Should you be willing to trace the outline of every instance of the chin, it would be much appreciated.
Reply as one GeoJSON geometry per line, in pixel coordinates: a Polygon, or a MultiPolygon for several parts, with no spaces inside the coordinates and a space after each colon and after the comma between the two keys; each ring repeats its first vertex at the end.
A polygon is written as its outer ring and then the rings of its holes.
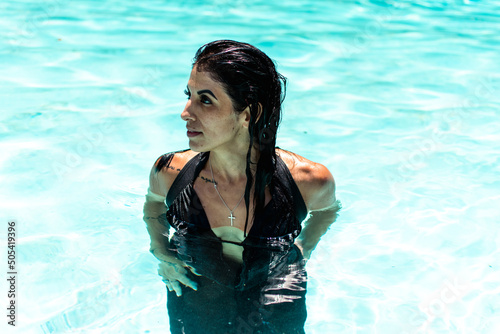
{"type": "Polygon", "coordinates": [[[201,145],[194,143],[190,140],[189,141],[189,146],[190,150],[194,151],[195,152],[205,152],[209,151],[202,146],[204,145],[201,145]]]}

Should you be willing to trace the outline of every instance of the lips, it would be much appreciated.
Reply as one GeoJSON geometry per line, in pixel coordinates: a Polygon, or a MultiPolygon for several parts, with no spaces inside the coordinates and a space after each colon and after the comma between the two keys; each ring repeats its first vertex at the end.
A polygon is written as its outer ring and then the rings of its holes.
{"type": "Polygon", "coordinates": [[[187,135],[188,137],[192,137],[200,135],[202,132],[195,131],[193,130],[187,129],[187,135]]]}

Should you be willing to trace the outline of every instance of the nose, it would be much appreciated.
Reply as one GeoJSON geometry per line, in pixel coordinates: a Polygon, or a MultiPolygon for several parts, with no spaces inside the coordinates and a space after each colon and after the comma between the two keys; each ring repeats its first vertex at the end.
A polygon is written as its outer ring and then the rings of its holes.
{"type": "Polygon", "coordinates": [[[194,121],[195,119],[193,112],[192,114],[191,105],[191,100],[188,100],[184,109],[182,113],[181,114],[181,118],[185,121],[194,121]]]}

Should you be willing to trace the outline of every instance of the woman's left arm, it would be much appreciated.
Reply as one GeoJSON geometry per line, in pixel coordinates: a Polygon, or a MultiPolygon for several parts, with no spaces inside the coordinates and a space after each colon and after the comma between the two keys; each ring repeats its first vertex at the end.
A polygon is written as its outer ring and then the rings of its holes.
{"type": "Polygon", "coordinates": [[[304,223],[302,231],[297,238],[295,243],[302,252],[305,259],[309,259],[313,251],[319,242],[321,237],[325,234],[330,226],[336,219],[341,206],[335,195],[335,182],[333,176],[327,168],[320,164],[315,164],[310,170],[305,187],[306,193],[306,204],[309,211],[309,217],[304,223]]]}

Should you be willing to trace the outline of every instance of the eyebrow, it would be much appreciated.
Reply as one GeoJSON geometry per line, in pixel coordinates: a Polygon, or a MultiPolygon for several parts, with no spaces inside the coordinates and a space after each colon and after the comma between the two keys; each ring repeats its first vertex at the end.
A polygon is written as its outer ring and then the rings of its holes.
{"type": "Polygon", "coordinates": [[[199,95],[205,93],[207,93],[215,98],[215,100],[218,100],[214,94],[211,90],[205,89],[207,90],[203,90],[197,91],[198,96],[199,95]]]}

